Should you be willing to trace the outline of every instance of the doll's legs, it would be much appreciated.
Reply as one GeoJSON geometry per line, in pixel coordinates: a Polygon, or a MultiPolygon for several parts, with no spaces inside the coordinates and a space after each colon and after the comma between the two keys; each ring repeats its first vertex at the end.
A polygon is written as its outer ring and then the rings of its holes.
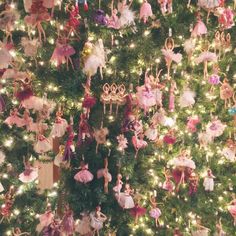
{"type": "Polygon", "coordinates": [[[208,65],[207,61],[204,61],[204,79],[207,79],[208,73],[208,65]]]}
{"type": "Polygon", "coordinates": [[[40,22],[39,23],[38,21],[37,26],[39,37],[39,41],[42,42],[42,36],[43,34],[43,39],[45,43],[46,41],[46,35],[44,30],[40,22]]]}

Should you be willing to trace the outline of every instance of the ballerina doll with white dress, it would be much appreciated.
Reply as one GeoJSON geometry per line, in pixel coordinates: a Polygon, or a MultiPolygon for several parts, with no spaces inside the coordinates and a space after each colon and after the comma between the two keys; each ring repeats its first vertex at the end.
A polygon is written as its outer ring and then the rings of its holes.
{"type": "Polygon", "coordinates": [[[214,179],[216,178],[212,173],[211,169],[208,169],[207,172],[207,174],[204,179],[203,184],[205,191],[210,192],[212,192],[214,189],[214,179]]]}
{"type": "Polygon", "coordinates": [[[117,175],[116,185],[113,187],[113,190],[115,194],[116,199],[119,201],[120,195],[121,190],[123,185],[122,176],[120,173],[118,174],[117,175]]]}
{"type": "Polygon", "coordinates": [[[228,139],[225,146],[222,151],[223,156],[228,160],[232,162],[235,162],[236,160],[236,144],[232,139],[228,139]]]}
{"type": "Polygon", "coordinates": [[[26,160],[25,156],[23,159],[23,161],[25,170],[19,175],[19,180],[24,183],[30,183],[34,181],[38,178],[38,168],[36,168],[32,166],[31,165],[29,160],[26,160]]]}
{"type": "Polygon", "coordinates": [[[99,236],[100,235],[99,232],[103,227],[103,223],[107,220],[107,216],[103,213],[101,211],[101,207],[99,206],[97,206],[95,210],[95,211],[90,213],[91,224],[90,224],[93,229],[93,235],[95,236],[95,235],[99,236]]]}
{"type": "Polygon", "coordinates": [[[177,64],[181,62],[182,58],[182,54],[178,53],[176,53],[173,51],[175,47],[174,40],[172,37],[172,33],[170,28],[169,36],[165,41],[165,48],[164,48],[161,50],[163,55],[164,55],[166,63],[167,69],[167,79],[170,80],[171,78],[170,73],[171,65],[173,61],[177,63],[177,64]]]}
{"type": "Polygon", "coordinates": [[[127,4],[127,0],[121,0],[123,1],[119,1],[118,4],[117,9],[118,7],[118,11],[120,14],[120,16],[118,21],[121,28],[123,27],[135,25],[134,18],[135,20],[135,15],[133,11],[129,9],[132,4],[133,0],[130,0],[130,2],[131,3],[127,4]]]}
{"type": "Polygon", "coordinates": [[[127,182],[125,185],[125,187],[124,192],[121,192],[120,195],[119,199],[117,199],[120,206],[124,209],[130,209],[135,207],[134,201],[132,195],[134,191],[133,190],[127,182]]]}

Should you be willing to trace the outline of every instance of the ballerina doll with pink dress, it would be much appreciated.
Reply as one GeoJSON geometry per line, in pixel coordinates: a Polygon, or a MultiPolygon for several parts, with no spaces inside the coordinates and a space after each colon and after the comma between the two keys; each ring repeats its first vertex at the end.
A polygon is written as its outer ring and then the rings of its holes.
{"type": "Polygon", "coordinates": [[[36,168],[32,167],[28,159],[27,161],[25,157],[24,156],[23,161],[25,169],[24,172],[22,172],[19,176],[19,180],[24,183],[29,183],[35,181],[38,177],[38,168],[36,168]]]}
{"type": "Polygon", "coordinates": [[[80,171],[74,176],[74,179],[79,182],[85,184],[92,181],[94,177],[92,173],[88,170],[88,164],[84,164],[86,163],[83,161],[80,162],[80,168],[79,166],[80,171]]]}
{"type": "Polygon", "coordinates": [[[68,122],[66,120],[62,118],[63,113],[60,108],[59,109],[56,113],[56,117],[55,122],[53,125],[50,135],[50,137],[55,138],[53,137],[57,137],[59,138],[63,136],[66,132],[68,126],[68,122]]]}
{"type": "Polygon", "coordinates": [[[170,28],[169,32],[169,36],[165,41],[165,48],[164,48],[161,50],[163,55],[165,58],[167,69],[167,79],[170,80],[170,71],[171,65],[173,61],[177,63],[180,63],[182,59],[182,54],[178,53],[175,53],[173,50],[175,46],[174,41],[174,39],[172,37],[172,32],[170,28]]]}
{"type": "Polygon", "coordinates": [[[58,67],[62,64],[66,63],[67,70],[69,70],[69,64],[71,64],[73,70],[74,70],[74,66],[72,61],[71,56],[75,54],[76,52],[74,48],[68,43],[68,38],[60,36],[59,36],[56,43],[56,46],[51,57],[50,61],[58,67]]]}
{"type": "Polygon", "coordinates": [[[208,62],[212,62],[216,63],[218,59],[216,54],[212,52],[210,52],[208,51],[209,47],[208,41],[203,47],[203,49],[201,53],[195,60],[195,61],[197,64],[204,63],[204,79],[207,79],[208,77],[208,62]]]}
{"type": "Polygon", "coordinates": [[[215,116],[214,117],[213,116],[211,120],[206,126],[206,133],[214,139],[215,138],[221,136],[224,132],[224,131],[227,126],[228,125],[223,124],[218,118],[219,117],[215,116]]]}
{"type": "Polygon", "coordinates": [[[3,43],[1,40],[0,43],[0,69],[4,69],[8,68],[8,66],[12,64],[13,59],[12,54],[11,56],[10,51],[12,47],[12,45],[8,43],[3,43]]]}
{"type": "Polygon", "coordinates": [[[94,106],[96,103],[96,98],[93,96],[89,86],[88,85],[84,85],[83,83],[84,90],[85,88],[84,96],[82,104],[82,107],[86,109],[86,114],[88,119],[89,119],[90,111],[93,106],[94,108],[94,106]]]}
{"type": "Polygon", "coordinates": [[[154,93],[151,86],[151,82],[147,72],[146,70],[145,77],[145,81],[144,85],[140,86],[137,87],[137,92],[136,94],[138,105],[140,108],[144,109],[144,113],[146,114],[150,108],[156,105],[157,103],[157,97],[154,93]]]}
{"type": "Polygon", "coordinates": [[[219,84],[220,84],[220,78],[219,74],[220,70],[218,64],[214,64],[213,67],[213,72],[208,78],[208,83],[211,85],[210,92],[213,92],[214,91],[214,87],[219,84]]]}
{"type": "Polygon", "coordinates": [[[39,216],[39,221],[40,221],[38,225],[37,226],[36,230],[39,234],[43,229],[43,228],[47,227],[49,225],[53,222],[54,214],[53,214],[51,209],[51,205],[48,205],[46,209],[45,213],[44,213],[39,216]]]}
{"type": "Polygon", "coordinates": [[[234,89],[233,88],[229,83],[227,78],[226,77],[223,81],[223,83],[220,82],[221,85],[220,90],[220,97],[223,101],[224,99],[225,109],[226,107],[231,105],[231,100],[233,96],[234,92],[234,89]]]}
{"type": "Polygon", "coordinates": [[[158,130],[156,125],[152,123],[146,130],[144,134],[148,140],[152,141],[150,142],[155,142],[157,140],[158,136],[158,130]]]}
{"type": "Polygon", "coordinates": [[[73,216],[73,211],[68,207],[70,206],[66,205],[64,215],[61,222],[61,227],[62,235],[68,236],[72,236],[74,234],[75,228],[75,222],[73,216]]]}
{"type": "Polygon", "coordinates": [[[192,107],[195,103],[195,99],[196,93],[189,88],[188,85],[185,85],[184,90],[183,88],[183,92],[180,96],[179,101],[179,105],[181,108],[192,107]]]}
{"type": "Polygon", "coordinates": [[[4,122],[5,123],[10,127],[12,127],[14,125],[18,126],[16,127],[20,127],[24,126],[24,124],[23,120],[19,115],[18,109],[16,108],[14,108],[14,109],[10,111],[10,116],[7,118],[6,119],[4,122]]]}
{"type": "Polygon", "coordinates": [[[28,34],[31,40],[31,35],[30,33],[32,28],[37,28],[38,32],[39,40],[39,42],[42,42],[42,35],[43,37],[43,41],[46,42],[46,34],[42,26],[42,22],[47,21],[49,21],[51,17],[50,16],[46,7],[43,6],[43,1],[32,0],[32,4],[29,10],[30,15],[25,16],[24,20],[28,28],[28,34]]]}
{"type": "Polygon", "coordinates": [[[79,11],[79,7],[77,1],[74,6],[73,4],[70,9],[69,3],[66,7],[66,11],[69,12],[69,19],[66,24],[66,26],[68,33],[67,37],[73,36],[73,34],[77,36],[78,36],[77,29],[78,31],[78,26],[80,25],[80,21],[79,21],[81,17],[80,18],[79,11]]]}
{"type": "Polygon", "coordinates": [[[172,176],[169,169],[165,169],[164,171],[165,179],[164,184],[163,182],[162,189],[163,189],[169,192],[170,193],[174,190],[174,186],[171,180],[172,176]]]}
{"type": "Polygon", "coordinates": [[[158,204],[154,195],[152,195],[151,197],[150,195],[151,210],[149,211],[150,217],[154,219],[155,221],[155,226],[158,227],[159,225],[159,218],[161,215],[162,214],[160,209],[157,207],[157,203],[158,204]]]}
{"type": "Polygon", "coordinates": [[[159,5],[160,3],[161,11],[163,15],[170,14],[173,12],[172,5],[172,0],[158,0],[159,5]]]}
{"type": "Polygon", "coordinates": [[[197,20],[197,24],[194,27],[191,33],[191,37],[195,38],[199,36],[201,37],[203,35],[207,34],[207,29],[201,18],[201,16],[200,12],[197,12],[196,15],[197,20]]]}
{"type": "Polygon", "coordinates": [[[145,141],[144,140],[144,134],[142,133],[137,134],[137,132],[135,132],[135,134],[132,138],[132,143],[134,147],[136,152],[135,154],[135,158],[137,158],[139,150],[144,148],[147,147],[148,143],[145,141]]]}
{"type": "Polygon", "coordinates": [[[229,213],[230,213],[234,220],[234,226],[236,226],[236,198],[234,193],[233,196],[233,200],[229,203],[228,208],[229,213]]]}
{"type": "Polygon", "coordinates": [[[143,0],[143,2],[140,8],[140,20],[144,20],[143,21],[145,24],[148,20],[150,16],[151,18],[153,14],[151,5],[150,2],[149,4],[147,0],[143,0]]]}

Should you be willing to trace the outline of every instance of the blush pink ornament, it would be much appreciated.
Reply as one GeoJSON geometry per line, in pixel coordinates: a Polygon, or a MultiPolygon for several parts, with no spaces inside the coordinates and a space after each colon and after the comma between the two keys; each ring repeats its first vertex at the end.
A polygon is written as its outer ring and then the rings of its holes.
{"type": "Polygon", "coordinates": [[[193,133],[197,131],[196,125],[200,123],[200,118],[197,116],[192,116],[194,117],[189,117],[188,120],[187,124],[187,128],[189,132],[193,133]]]}
{"type": "Polygon", "coordinates": [[[75,180],[77,181],[85,184],[92,181],[93,179],[93,175],[88,169],[88,164],[85,164],[83,160],[80,165],[80,168],[78,169],[81,169],[74,177],[75,180]]]}
{"type": "Polygon", "coordinates": [[[146,141],[143,140],[144,136],[145,135],[141,134],[138,136],[136,133],[132,138],[132,142],[134,147],[136,151],[135,157],[136,159],[139,151],[139,150],[144,148],[148,145],[146,141]]]}
{"type": "Polygon", "coordinates": [[[205,25],[201,19],[200,13],[197,13],[197,23],[194,28],[191,34],[191,37],[195,37],[193,38],[200,36],[205,35],[203,34],[207,34],[207,29],[205,25]]]}
{"type": "Polygon", "coordinates": [[[144,20],[143,21],[145,24],[150,16],[151,18],[153,14],[151,5],[146,1],[148,0],[143,0],[143,2],[140,9],[140,20],[144,20]]]}

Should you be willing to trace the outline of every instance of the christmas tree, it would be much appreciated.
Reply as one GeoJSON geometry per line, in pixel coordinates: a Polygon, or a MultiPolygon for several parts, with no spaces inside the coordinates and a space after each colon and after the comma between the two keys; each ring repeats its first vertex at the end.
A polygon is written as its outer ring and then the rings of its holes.
{"type": "Polygon", "coordinates": [[[178,0],[122,1],[85,1],[24,0],[16,2],[1,2],[0,93],[0,174],[1,207],[0,235],[21,235],[24,231],[31,235],[186,235],[235,235],[236,209],[235,187],[236,179],[235,113],[236,99],[234,89],[236,59],[235,52],[235,29],[234,25],[235,7],[233,1],[215,0],[182,1],[178,0]]]}

